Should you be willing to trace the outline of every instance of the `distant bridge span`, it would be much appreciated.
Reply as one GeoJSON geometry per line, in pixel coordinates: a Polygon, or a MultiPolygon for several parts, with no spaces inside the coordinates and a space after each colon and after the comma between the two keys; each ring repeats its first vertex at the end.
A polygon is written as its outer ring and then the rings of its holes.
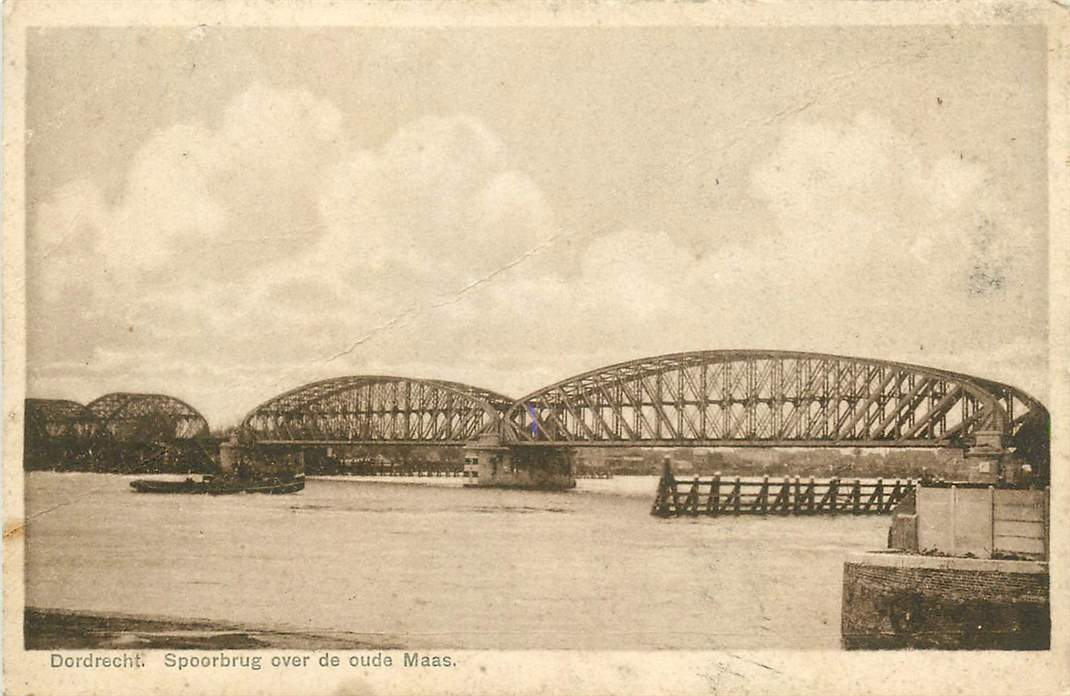
{"type": "Polygon", "coordinates": [[[86,409],[99,420],[100,424],[115,440],[123,442],[166,442],[174,440],[190,440],[207,437],[209,433],[209,427],[204,417],[195,409],[187,403],[169,395],[116,392],[104,395],[87,404],[86,409]]]}
{"type": "Polygon", "coordinates": [[[206,469],[209,465],[209,427],[204,417],[189,404],[169,395],[117,392],[104,395],[84,406],[69,400],[25,399],[25,430],[24,467],[29,470],[38,469],[82,470],[119,472],[206,469]]]}
{"type": "Polygon", "coordinates": [[[753,350],[722,350],[671,354],[629,361],[578,374],[516,400],[489,390],[453,382],[392,376],[348,376],[308,384],[269,400],[251,411],[242,424],[266,444],[319,445],[368,444],[459,445],[481,436],[498,435],[503,444],[529,446],[600,447],[627,446],[654,447],[972,447],[982,441],[1017,449],[1033,458],[1047,458],[1049,413],[1036,399],[1014,387],[969,375],[897,362],[814,353],[753,350]]]}

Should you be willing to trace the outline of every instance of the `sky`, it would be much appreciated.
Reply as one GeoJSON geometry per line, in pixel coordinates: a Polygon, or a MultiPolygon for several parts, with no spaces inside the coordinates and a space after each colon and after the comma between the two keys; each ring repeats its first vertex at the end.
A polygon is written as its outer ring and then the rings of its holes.
{"type": "Polygon", "coordinates": [[[517,397],[570,375],[619,361],[670,352],[730,348],[809,350],[909,362],[977,374],[1047,397],[1047,211],[1045,38],[1037,27],[253,29],[201,28],[43,28],[30,33],[27,76],[27,395],[88,401],[112,390],[172,393],[202,411],[214,428],[232,425],[270,396],[317,379],[350,374],[388,374],[463,381],[517,397]]]}

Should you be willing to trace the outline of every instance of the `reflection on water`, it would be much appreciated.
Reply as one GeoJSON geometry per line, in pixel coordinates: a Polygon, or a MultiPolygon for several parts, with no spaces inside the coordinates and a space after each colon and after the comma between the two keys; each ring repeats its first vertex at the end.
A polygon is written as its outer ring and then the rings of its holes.
{"type": "Polygon", "coordinates": [[[708,518],[661,520],[648,515],[657,477],[581,480],[570,493],[461,488],[463,478],[419,479],[420,486],[399,479],[311,480],[298,495],[175,496],[134,494],[123,475],[34,473],[27,475],[27,606],[216,621],[319,633],[342,631],[382,637],[383,644],[417,647],[615,649],[688,648],[837,648],[839,640],[840,582],[845,553],[884,546],[888,517],[708,518]]]}

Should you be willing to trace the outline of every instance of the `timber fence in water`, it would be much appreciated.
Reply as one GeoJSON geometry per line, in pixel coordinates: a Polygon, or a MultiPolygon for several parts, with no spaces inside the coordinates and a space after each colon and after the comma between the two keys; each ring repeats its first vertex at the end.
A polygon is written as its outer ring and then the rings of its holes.
{"type": "Polygon", "coordinates": [[[577,469],[574,475],[574,478],[579,479],[610,479],[614,478],[614,474],[611,471],[599,470],[577,469]]]}
{"type": "Polygon", "coordinates": [[[475,472],[465,471],[463,463],[417,462],[392,464],[370,463],[361,462],[344,466],[344,473],[354,475],[398,477],[467,477],[475,472]]]}
{"type": "Polygon", "coordinates": [[[797,477],[786,477],[778,481],[763,477],[759,479],[729,478],[715,475],[711,478],[694,477],[690,480],[677,480],[670,472],[662,476],[651,514],[662,517],[683,516],[755,515],[870,514],[886,514],[891,512],[899,501],[914,488],[913,480],[871,481],[832,479],[818,482],[813,478],[804,481],[797,477]]]}

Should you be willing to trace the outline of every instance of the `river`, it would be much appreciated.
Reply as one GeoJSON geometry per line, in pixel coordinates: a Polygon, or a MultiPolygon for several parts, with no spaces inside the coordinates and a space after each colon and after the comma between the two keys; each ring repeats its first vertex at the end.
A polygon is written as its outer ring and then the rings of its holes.
{"type": "Polygon", "coordinates": [[[838,648],[843,559],[848,552],[883,548],[890,517],[767,517],[658,519],[648,513],[658,481],[653,476],[581,481],[574,492],[544,492],[462,488],[463,479],[310,478],[304,491],[293,495],[190,496],[137,494],[127,485],[134,477],[102,474],[34,472],[27,474],[27,607],[277,627],[290,632],[357,634],[370,645],[470,649],[651,649],[838,648]]]}

